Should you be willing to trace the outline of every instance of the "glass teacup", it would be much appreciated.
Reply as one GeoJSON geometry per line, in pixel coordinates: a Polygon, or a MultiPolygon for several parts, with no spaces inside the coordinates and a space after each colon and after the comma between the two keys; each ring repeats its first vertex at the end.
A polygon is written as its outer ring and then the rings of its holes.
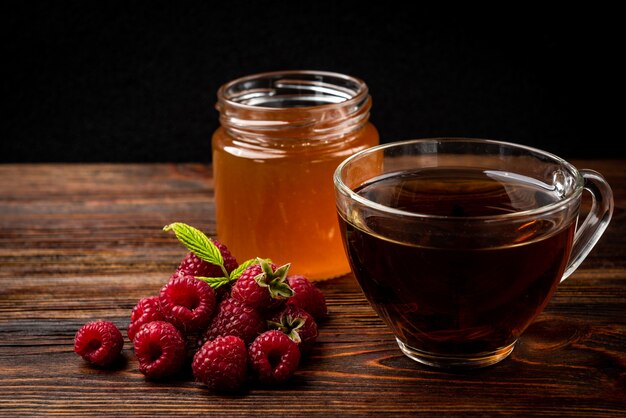
{"type": "Polygon", "coordinates": [[[579,170],[561,158],[540,150],[505,142],[471,139],[427,139],[385,144],[357,153],[340,164],[334,175],[337,205],[345,246],[352,269],[368,301],[393,332],[402,351],[412,359],[435,367],[482,367],[499,362],[511,353],[518,338],[544,308],[558,285],[578,267],[604,232],[612,216],[613,202],[611,188],[599,173],[589,170],[579,170]],[[584,222],[578,224],[583,189],[590,192],[593,202],[584,222]]]}

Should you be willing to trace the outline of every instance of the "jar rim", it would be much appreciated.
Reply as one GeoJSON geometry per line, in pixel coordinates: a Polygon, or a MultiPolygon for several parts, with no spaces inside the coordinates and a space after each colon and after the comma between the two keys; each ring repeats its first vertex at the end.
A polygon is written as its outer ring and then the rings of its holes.
{"type": "MultiPolygon", "coordinates": [[[[309,70],[283,70],[252,74],[235,79],[224,84],[217,91],[218,103],[223,102],[230,106],[242,110],[270,112],[279,112],[289,109],[296,108],[303,111],[314,111],[318,109],[326,111],[335,108],[361,104],[369,95],[369,88],[362,79],[341,73],[327,71],[309,70]],[[274,85],[287,77],[296,78],[291,82],[304,82],[310,86],[303,88],[301,84],[298,88],[310,95],[305,97],[319,99],[320,103],[308,105],[286,106],[270,106],[254,104],[254,99],[276,97],[276,89],[284,86],[274,85]],[[252,86],[256,82],[272,83],[267,87],[260,89],[252,89],[246,86],[252,86]]],[[[292,94],[281,99],[287,101],[298,99],[300,94],[292,94]]],[[[257,102],[269,102],[266,100],[257,100],[257,102]]]]}

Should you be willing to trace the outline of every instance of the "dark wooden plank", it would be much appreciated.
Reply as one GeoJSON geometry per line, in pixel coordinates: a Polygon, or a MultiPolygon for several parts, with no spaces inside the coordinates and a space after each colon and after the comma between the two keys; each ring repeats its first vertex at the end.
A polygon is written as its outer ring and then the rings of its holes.
{"type": "Polygon", "coordinates": [[[576,166],[593,168],[605,174],[616,193],[616,215],[604,238],[577,272],[561,286],[543,314],[529,329],[510,358],[495,367],[469,372],[444,372],[423,367],[402,356],[389,332],[367,304],[353,277],[349,276],[319,284],[328,299],[331,317],[322,324],[319,341],[288,388],[270,389],[254,386],[243,396],[213,395],[187,375],[164,383],[146,381],[139,372],[129,341],[125,340],[124,361],[111,371],[92,368],[71,352],[74,333],[86,321],[99,318],[111,320],[123,329],[127,326],[130,310],[138,298],[156,293],[185,252],[161,226],[174,221],[185,221],[213,234],[214,224],[210,167],[191,164],[109,165],[0,165],[0,415],[174,415],[222,414],[230,416],[306,414],[327,416],[338,413],[361,415],[468,415],[623,416],[626,411],[626,229],[624,221],[626,201],[626,160],[575,161],[576,166]]]}

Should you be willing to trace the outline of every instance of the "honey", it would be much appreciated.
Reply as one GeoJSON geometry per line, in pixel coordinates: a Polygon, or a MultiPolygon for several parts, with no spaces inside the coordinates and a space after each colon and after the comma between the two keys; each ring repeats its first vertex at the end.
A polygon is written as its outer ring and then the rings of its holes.
{"type": "Polygon", "coordinates": [[[272,259],[275,264],[291,263],[290,274],[302,274],[313,280],[327,279],[348,273],[350,269],[343,247],[336,210],[332,176],[339,163],[354,153],[378,144],[378,132],[368,120],[371,101],[367,87],[361,80],[340,74],[314,71],[290,71],[259,74],[235,80],[221,87],[217,95],[221,126],[213,135],[213,159],[217,229],[218,237],[240,261],[259,256],[272,259]]]}

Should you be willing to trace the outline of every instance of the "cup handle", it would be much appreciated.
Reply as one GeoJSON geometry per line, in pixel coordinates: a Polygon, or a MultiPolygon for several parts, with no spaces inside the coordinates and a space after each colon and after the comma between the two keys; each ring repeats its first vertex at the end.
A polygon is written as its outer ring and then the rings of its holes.
{"type": "Polygon", "coordinates": [[[600,173],[592,170],[584,169],[578,171],[582,175],[584,182],[584,189],[591,193],[592,199],[592,204],[591,209],[583,223],[577,229],[575,234],[570,258],[561,282],[570,276],[578,267],[583,261],[598,241],[607,227],[611,219],[614,206],[613,194],[609,185],[600,173]]]}

